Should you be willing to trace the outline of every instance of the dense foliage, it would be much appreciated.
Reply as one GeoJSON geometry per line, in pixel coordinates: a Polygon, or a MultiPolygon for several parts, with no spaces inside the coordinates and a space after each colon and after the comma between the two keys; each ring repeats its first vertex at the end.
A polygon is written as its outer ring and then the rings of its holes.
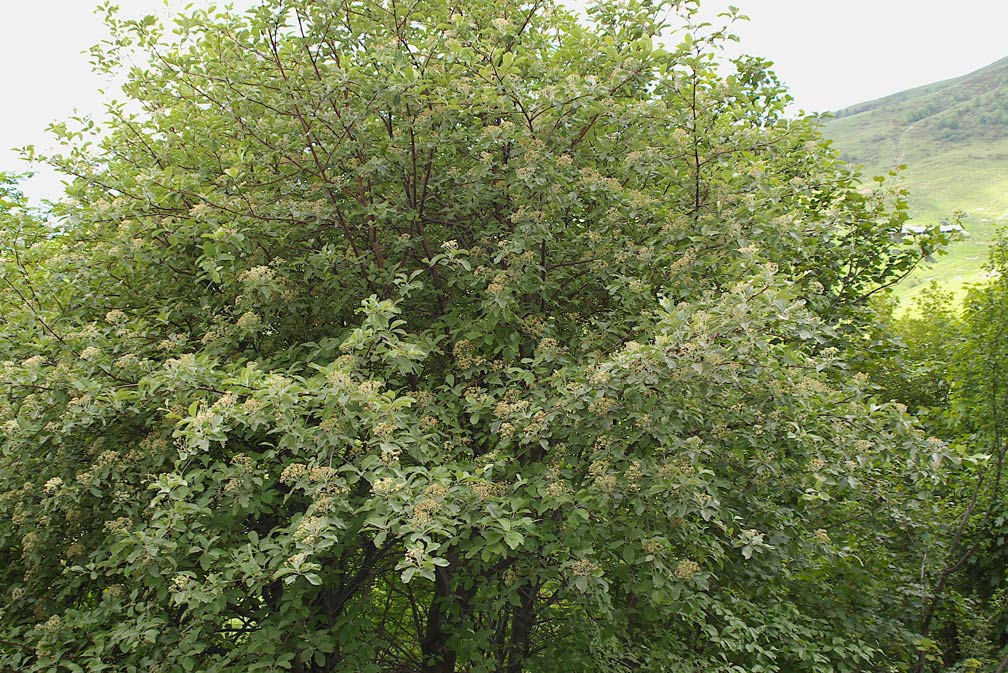
{"type": "Polygon", "coordinates": [[[46,225],[7,189],[2,245],[0,525],[0,668],[24,671],[747,671],[863,671],[907,668],[925,650],[916,618],[927,605],[921,569],[942,561],[928,554],[950,449],[918,428],[900,404],[879,404],[847,362],[873,317],[867,301],[907,272],[940,238],[934,231],[903,244],[906,203],[899,189],[867,189],[818,137],[815,119],[785,119],[786,94],[761,59],[739,58],[728,76],[714,65],[722,30],[705,24],[670,33],[666,21],[694,17],[695,4],[601,3],[586,26],[550,3],[275,0],[242,17],[205,12],[178,18],[171,33],[155,22],[109,19],[114,36],[94,60],[110,70],[142,53],[103,136],[62,125],[66,153],[50,159],[76,179],[46,225]]]}
{"type": "Polygon", "coordinates": [[[944,517],[936,517],[932,554],[942,560],[922,574],[928,588],[918,627],[922,645],[915,671],[944,666],[951,670],[1008,670],[1008,553],[1008,497],[1005,492],[1005,463],[1008,440],[1005,411],[1008,382],[1005,358],[1005,337],[1008,333],[1008,249],[1003,238],[989,251],[989,281],[971,288],[962,306],[955,305],[951,295],[935,287],[921,297],[914,310],[885,326],[888,331],[905,343],[898,356],[879,359],[873,372],[884,396],[903,399],[932,432],[978,455],[937,496],[944,517]]]}

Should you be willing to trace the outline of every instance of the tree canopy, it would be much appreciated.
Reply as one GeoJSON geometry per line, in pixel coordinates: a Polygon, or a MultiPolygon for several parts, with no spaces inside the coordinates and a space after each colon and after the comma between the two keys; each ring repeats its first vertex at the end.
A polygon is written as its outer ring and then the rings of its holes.
{"type": "Polygon", "coordinates": [[[110,40],[93,51],[97,68],[116,69],[141,54],[104,130],[57,125],[66,151],[48,159],[76,178],[44,224],[10,186],[4,196],[0,338],[2,364],[0,491],[0,663],[20,671],[603,671],[864,671],[898,667],[913,655],[920,569],[947,446],[925,435],[899,405],[878,403],[847,362],[871,315],[869,302],[941,242],[934,230],[906,242],[906,199],[886,182],[868,189],[817,134],[817,119],[785,117],[789,97],[764,60],[745,56],[720,69],[716,57],[726,29],[696,22],[696,3],[598,2],[583,21],[549,1],[272,0],[245,15],[198,10],[171,23],[121,20],[109,7],[110,40]]]}

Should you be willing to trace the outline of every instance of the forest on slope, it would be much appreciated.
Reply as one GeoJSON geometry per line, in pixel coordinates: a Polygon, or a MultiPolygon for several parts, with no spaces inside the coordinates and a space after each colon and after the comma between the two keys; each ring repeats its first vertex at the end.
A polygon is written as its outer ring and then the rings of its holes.
{"type": "MultiPolygon", "coordinates": [[[[0,621],[0,669],[21,671],[254,671],[423,673],[997,671],[1008,669],[1005,455],[1005,273],[972,290],[961,312],[939,292],[915,318],[893,318],[890,289],[949,239],[936,225],[908,235],[909,207],[902,187],[858,174],[819,133],[820,119],[785,115],[790,98],[764,58],[740,57],[726,70],[717,59],[729,30],[696,21],[697,3],[597,2],[584,22],[550,1],[269,0],[246,14],[196,9],[169,22],[125,19],[107,5],[110,38],[91,53],[97,69],[128,72],[121,100],[110,100],[108,124],[56,124],[63,150],[43,158],[72,178],[63,199],[43,209],[30,206],[8,176],[0,200],[0,621]]],[[[992,247],[992,269],[1008,267],[1008,245],[992,247]]]]}

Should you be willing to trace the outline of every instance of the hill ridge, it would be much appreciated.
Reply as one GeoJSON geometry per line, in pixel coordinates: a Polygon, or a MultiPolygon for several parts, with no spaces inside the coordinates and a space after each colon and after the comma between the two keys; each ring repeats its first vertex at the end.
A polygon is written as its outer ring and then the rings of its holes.
{"type": "Polygon", "coordinates": [[[903,100],[932,92],[976,77],[1008,71],[1008,56],[987,65],[965,74],[925,84],[900,91],[879,98],[858,102],[832,112],[834,118],[838,119],[869,111],[886,104],[903,100]]]}
{"type": "Polygon", "coordinates": [[[824,135],[831,139],[843,159],[862,166],[867,174],[882,175],[901,165],[908,166],[902,178],[910,191],[910,211],[913,224],[928,225],[952,217],[955,211],[963,211],[968,238],[951,246],[949,254],[932,266],[915,273],[898,291],[905,299],[933,279],[953,290],[961,290],[965,284],[982,280],[986,250],[998,227],[1008,225],[1008,56],[966,74],[898,92],[843,108],[824,124],[824,135]]]}

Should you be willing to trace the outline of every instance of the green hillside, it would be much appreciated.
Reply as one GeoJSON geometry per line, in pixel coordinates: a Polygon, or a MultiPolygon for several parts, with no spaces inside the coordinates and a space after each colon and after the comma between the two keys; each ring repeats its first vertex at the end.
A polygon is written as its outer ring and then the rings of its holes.
{"type": "Polygon", "coordinates": [[[985,251],[998,225],[1008,224],[1008,57],[965,76],[917,88],[840,110],[823,130],[847,160],[864,165],[866,172],[880,175],[901,164],[906,164],[905,180],[911,194],[911,212],[914,223],[931,224],[951,217],[956,210],[963,211],[966,236],[934,264],[919,270],[898,289],[904,300],[934,279],[947,289],[961,290],[964,284],[982,279],[985,251]]]}

